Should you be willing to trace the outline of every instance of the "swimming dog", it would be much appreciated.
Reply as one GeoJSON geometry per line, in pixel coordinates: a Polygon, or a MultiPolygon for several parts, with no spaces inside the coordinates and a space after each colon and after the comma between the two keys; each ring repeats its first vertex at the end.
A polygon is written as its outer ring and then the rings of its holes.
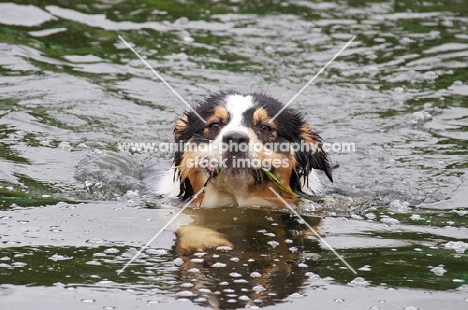
{"type": "MultiPolygon", "coordinates": [[[[159,193],[180,198],[184,201],[192,199],[192,205],[199,208],[207,208],[233,206],[278,206],[283,204],[276,194],[269,189],[273,188],[286,202],[293,202],[301,198],[313,199],[320,193],[321,184],[314,169],[323,170],[332,183],[332,166],[328,156],[324,150],[321,137],[306,122],[303,114],[284,105],[279,100],[262,93],[242,94],[235,91],[220,91],[209,96],[194,110],[186,112],[175,121],[174,134],[176,145],[180,147],[175,151],[174,168],[175,172],[169,178],[163,178],[158,188],[159,193]]],[[[224,236],[213,230],[191,225],[179,229],[179,245],[186,250],[196,250],[221,245],[231,245],[224,236]]]]}

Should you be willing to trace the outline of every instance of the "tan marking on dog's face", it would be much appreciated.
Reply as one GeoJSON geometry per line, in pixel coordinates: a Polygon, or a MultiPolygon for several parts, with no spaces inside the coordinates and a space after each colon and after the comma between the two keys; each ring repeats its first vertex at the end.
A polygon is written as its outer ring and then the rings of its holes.
{"type": "Polygon", "coordinates": [[[269,123],[270,119],[270,117],[267,112],[263,107],[261,107],[254,111],[252,116],[252,120],[254,127],[256,127],[260,134],[268,134],[269,141],[270,140],[274,140],[277,136],[277,124],[274,122],[269,123]],[[266,128],[262,127],[266,125],[266,128]]]}
{"type": "Polygon", "coordinates": [[[189,169],[188,174],[188,178],[192,186],[194,192],[196,193],[200,191],[203,187],[207,179],[207,176],[204,170],[200,169],[198,169],[192,168],[194,169],[189,169]]]}
{"type": "Polygon", "coordinates": [[[281,183],[282,184],[288,189],[288,191],[292,193],[292,189],[290,187],[290,181],[293,169],[295,168],[294,163],[291,159],[288,163],[290,164],[286,167],[281,166],[281,167],[275,169],[275,175],[281,183]]]}
{"type": "Polygon", "coordinates": [[[252,118],[254,126],[255,125],[259,125],[259,124],[268,122],[270,118],[269,117],[267,111],[262,107],[254,111],[252,118]]]}
{"type": "Polygon", "coordinates": [[[180,136],[182,131],[187,128],[188,124],[188,116],[189,115],[185,114],[181,117],[176,119],[174,129],[174,137],[176,141],[179,140],[180,136]]]}
{"type": "MultiPolygon", "coordinates": [[[[180,174],[180,180],[181,184],[185,179],[188,179],[191,185],[194,192],[198,193],[203,187],[207,179],[207,175],[203,169],[197,168],[190,168],[185,166],[179,168],[180,174]]],[[[191,203],[196,206],[200,206],[203,200],[204,194],[203,192],[191,203]]]]}
{"type": "Polygon", "coordinates": [[[229,119],[229,112],[222,106],[215,106],[212,114],[206,121],[205,127],[203,131],[203,132],[205,136],[209,136],[210,132],[210,130],[212,130],[211,126],[216,123],[219,123],[219,128],[227,124],[229,119]]]}
{"type": "Polygon", "coordinates": [[[299,135],[303,141],[304,141],[309,144],[310,151],[315,152],[320,151],[320,147],[322,143],[319,136],[315,134],[312,130],[307,124],[303,124],[300,129],[300,133],[299,135]]]}
{"type": "Polygon", "coordinates": [[[228,122],[229,117],[229,113],[224,106],[216,106],[214,109],[213,113],[213,117],[215,117],[225,124],[228,122]]]}
{"type": "Polygon", "coordinates": [[[180,172],[180,178],[181,182],[188,178],[193,188],[194,192],[198,192],[204,185],[208,177],[206,173],[203,168],[195,167],[190,167],[189,163],[190,164],[194,165],[188,160],[196,158],[192,152],[185,152],[182,156],[180,167],[178,168],[180,172]]]}
{"type": "Polygon", "coordinates": [[[306,124],[303,124],[300,129],[300,134],[299,134],[302,140],[311,144],[315,144],[320,142],[317,137],[313,132],[311,128],[306,124]]]}

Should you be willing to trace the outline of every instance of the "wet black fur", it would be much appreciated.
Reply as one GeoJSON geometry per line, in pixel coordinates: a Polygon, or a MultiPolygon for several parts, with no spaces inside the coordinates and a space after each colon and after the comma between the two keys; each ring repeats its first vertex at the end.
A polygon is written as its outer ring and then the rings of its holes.
{"type": "MultiPolygon", "coordinates": [[[[314,137],[319,143],[317,152],[301,150],[295,153],[297,163],[290,180],[290,186],[294,193],[302,197],[312,198],[301,190],[301,185],[307,185],[308,180],[308,176],[312,169],[323,170],[332,183],[332,166],[329,158],[322,148],[322,142],[321,138],[318,134],[314,133],[314,137]]],[[[301,143],[300,130],[301,126],[306,123],[304,116],[300,113],[288,107],[281,113],[278,116],[274,121],[277,125],[277,139],[268,142],[277,143],[284,142],[297,143],[301,143]]],[[[250,109],[244,112],[244,125],[253,128],[252,115],[255,110],[262,107],[267,111],[268,115],[273,116],[283,107],[283,104],[277,100],[262,93],[252,93],[251,95],[254,101],[254,106],[250,109]]],[[[185,112],[188,118],[187,125],[183,130],[179,132],[179,136],[176,142],[186,142],[192,139],[191,142],[202,143],[208,141],[203,136],[204,123],[199,118],[193,111],[185,112]]],[[[209,118],[213,113],[215,107],[219,105],[224,105],[224,100],[228,95],[239,94],[237,91],[223,91],[212,94],[207,98],[195,109],[197,113],[205,119],[209,118]]],[[[179,196],[186,200],[195,194],[189,180],[186,179],[181,181],[179,196]]],[[[268,180],[268,177],[264,176],[262,170],[260,176],[258,171],[252,171],[255,180],[262,182],[268,180]]],[[[181,164],[183,152],[179,151],[175,153],[174,165],[178,166],[181,164]]],[[[265,143],[266,142],[259,134],[259,138],[265,143]]],[[[174,177],[180,178],[180,173],[174,177]]]]}

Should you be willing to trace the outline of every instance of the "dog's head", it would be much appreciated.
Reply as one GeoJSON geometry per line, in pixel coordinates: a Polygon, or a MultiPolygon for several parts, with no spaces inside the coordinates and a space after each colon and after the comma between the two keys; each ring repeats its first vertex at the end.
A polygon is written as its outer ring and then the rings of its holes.
{"type": "Polygon", "coordinates": [[[227,196],[253,197],[270,185],[282,189],[283,195],[307,197],[319,191],[320,184],[312,169],[322,169],[332,182],[332,169],[329,159],[323,150],[320,136],[309,127],[301,114],[289,108],[285,108],[281,102],[264,94],[256,93],[245,95],[230,91],[216,93],[205,99],[194,111],[188,112],[176,120],[174,132],[175,140],[179,146],[184,144],[184,148],[177,151],[175,156],[176,178],[180,185],[179,197],[186,199],[192,196],[209,183],[214,190],[227,196]]]}

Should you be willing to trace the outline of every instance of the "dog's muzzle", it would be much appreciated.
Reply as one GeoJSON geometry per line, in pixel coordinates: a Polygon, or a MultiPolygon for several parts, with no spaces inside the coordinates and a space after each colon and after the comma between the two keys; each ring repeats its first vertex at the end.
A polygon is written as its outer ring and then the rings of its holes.
{"type": "Polygon", "coordinates": [[[234,132],[230,132],[225,135],[222,139],[223,144],[223,153],[228,157],[232,156],[245,157],[249,150],[249,142],[250,140],[246,133],[235,131],[234,132]]]}
{"type": "Polygon", "coordinates": [[[222,139],[223,143],[232,144],[238,144],[238,145],[242,143],[248,144],[250,139],[249,138],[246,134],[242,132],[238,132],[234,131],[234,132],[227,133],[222,139]]]}

